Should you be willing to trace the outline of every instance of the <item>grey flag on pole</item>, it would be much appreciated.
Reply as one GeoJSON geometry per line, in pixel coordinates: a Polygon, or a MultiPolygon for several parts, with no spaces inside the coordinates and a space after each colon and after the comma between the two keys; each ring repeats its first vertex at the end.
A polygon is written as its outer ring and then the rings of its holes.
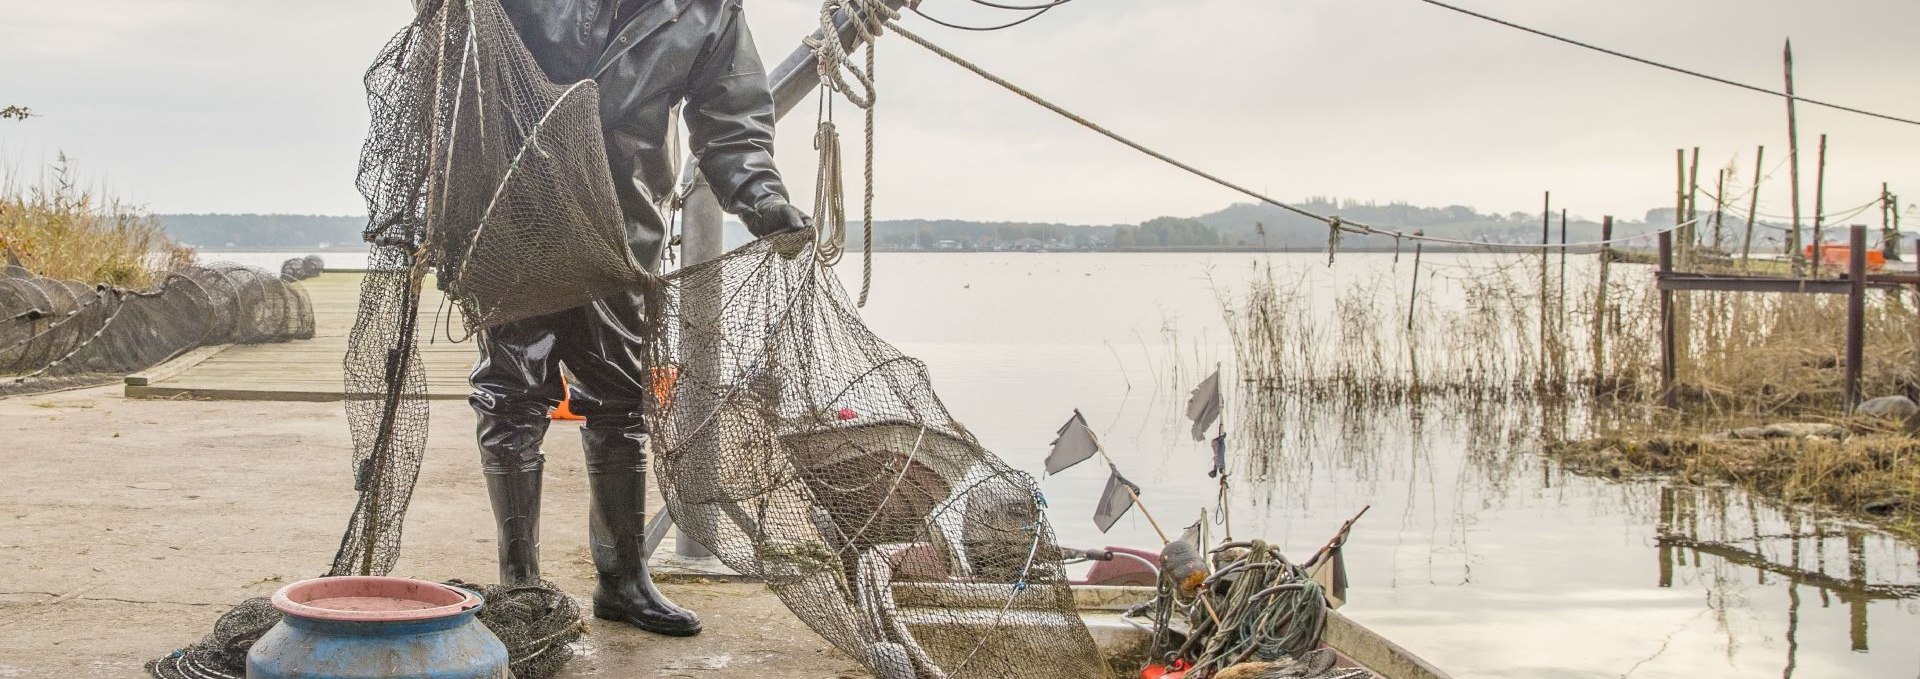
{"type": "Polygon", "coordinates": [[[1134,495],[1140,492],[1139,487],[1124,478],[1115,466],[1110,465],[1111,476],[1098,503],[1094,521],[1104,534],[1128,511],[1134,506],[1134,495]]]}
{"type": "Polygon", "coordinates": [[[1051,452],[1045,462],[1045,470],[1048,475],[1056,474],[1090,458],[1100,450],[1099,444],[1079,411],[1075,410],[1074,415],[1059,429],[1051,452]]]}
{"type": "Polygon", "coordinates": [[[1187,408],[1187,417],[1193,421],[1192,434],[1194,441],[1206,441],[1206,432],[1221,416],[1222,398],[1219,381],[1220,374],[1217,368],[1212,374],[1193,390],[1187,408]]]}

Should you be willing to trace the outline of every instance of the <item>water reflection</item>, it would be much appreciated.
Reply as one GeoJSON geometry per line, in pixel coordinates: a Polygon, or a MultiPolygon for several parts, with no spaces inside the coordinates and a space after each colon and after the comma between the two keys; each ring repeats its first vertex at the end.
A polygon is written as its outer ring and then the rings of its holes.
{"type": "MultiPolygon", "coordinates": [[[[1526,378],[1482,354],[1536,354],[1537,346],[1488,346],[1413,371],[1410,358],[1359,352],[1346,363],[1295,361],[1296,375],[1384,375],[1404,367],[1427,382],[1392,399],[1332,399],[1281,387],[1233,392],[1227,411],[1232,475],[1231,515],[1235,535],[1265,537],[1304,559],[1362,505],[1373,505],[1348,544],[1351,604],[1346,612],[1460,677],[1911,677],[1920,673],[1920,602],[1920,552],[1873,529],[1726,489],[1695,489],[1655,480],[1610,481],[1574,475],[1538,455],[1540,437],[1586,428],[1589,415],[1439,388],[1444,375],[1473,369],[1526,378]]],[[[1162,522],[1185,522],[1218,504],[1206,446],[1192,441],[1181,415],[1189,389],[1221,362],[1237,385],[1235,352],[1218,314],[1217,285],[1236,285],[1252,258],[1238,255],[882,255],[879,287],[865,314],[878,332],[929,364],[941,397],[990,449],[1037,476],[1053,431],[1073,409],[1081,409],[1162,522]]],[[[1339,321],[1337,277],[1383,276],[1396,291],[1409,282],[1388,256],[1345,255],[1338,269],[1324,269],[1324,256],[1300,255],[1316,276],[1299,288],[1324,322],[1274,328],[1302,339],[1292,347],[1366,339],[1367,329],[1339,321]]],[[[1055,529],[1070,545],[1142,545],[1153,541],[1152,529],[1135,516],[1102,535],[1090,519],[1106,470],[1090,464],[1043,480],[1055,529]]],[[[1346,309],[1404,322],[1404,304],[1351,298],[1346,309]]],[[[1445,280],[1422,278],[1421,307],[1457,307],[1445,280]]],[[[1447,337],[1425,328],[1417,341],[1472,347],[1474,337],[1447,337]]],[[[1428,254],[1426,266],[1446,273],[1446,258],[1428,254]]]]}
{"type": "MultiPolygon", "coordinates": [[[[1869,606],[1870,602],[1920,599],[1920,584],[1877,579],[1870,564],[1869,543],[1889,541],[1869,527],[1821,519],[1791,507],[1765,508],[1749,495],[1735,510],[1736,492],[1724,489],[1691,489],[1668,486],[1660,489],[1657,524],[1659,587],[1673,587],[1675,568],[1706,569],[1717,578],[1726,577],[1724,565],[1752,571],[1756,585],[1770,585],[1775,578],[1782,581],[1788,592],[1785,638],[1789,646],[1783,676],[1792,677],[1796,666],[1802,587],[1816,591],[1821,608],[1842,605],[1847,609],[1849,651],[1869,651],[1869,606]]],[[[1882,545],[1874,552],[1901,551],[1898,545],[1882,545]]]]}

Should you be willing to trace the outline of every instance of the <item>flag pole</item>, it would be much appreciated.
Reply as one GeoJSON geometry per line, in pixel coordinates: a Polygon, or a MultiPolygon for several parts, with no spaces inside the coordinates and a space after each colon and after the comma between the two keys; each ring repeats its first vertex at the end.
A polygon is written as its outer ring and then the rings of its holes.
{"type": "MultiPolygon", "coordinates": [[[[1228,482],[1229,473],[1223,467],[1219,472],[1218,484],[1219,488],[1219,507],[1226,541],[1232,541],[1233,533],[1231,528],[1230,489],[1228,482]]],[[[1217,437],[1224,439],[1224,425],[1226,418],[1226,403],[1223,393],[1220,402],[1220,414],[1217,423],[1217,437]]],[[[1221,364],[1216,361],[1216,376],[1221,372],[1221,364]]],[[[1224,465],[1224,440],[1221,445],[1224,465]]]]}
{"type": "MultiPolygon", "coordinates": [[[[1120,484],[1149,523],[1162,543],[1163,548],[1172,542],[1129,482],[1120,484]]],[[[1216,628],[1225,628],[1222,620],[1209,599],[1202,592],[1198,597],[1216,628]]],[[[1111,469],[1117,469],[1117,465],[1098,442],[1097,436],[1089,429],[1087,433],[1095,438],[1095,447],[1102,459],[1108,463],[1111,469]]]]}

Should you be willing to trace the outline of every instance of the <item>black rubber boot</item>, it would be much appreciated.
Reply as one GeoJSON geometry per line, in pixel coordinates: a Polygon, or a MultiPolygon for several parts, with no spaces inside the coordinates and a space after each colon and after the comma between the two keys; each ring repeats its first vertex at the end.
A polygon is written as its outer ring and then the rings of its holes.
{"type": "Polygon", "coordinates": [[[658,591],[650,577],[644,545],[646,518],[646,434],[633,431],[614,431],[582,428],[591,491],[590,534],[591,551],[598,576],[598,586],[593,597],[593,611],[596,618],[627,623],[646,631],[672,636],[690,636],[701,632],[702,624],[696,615],[674,604],[658,591]]]}
{"type": "Polygon", "coordinates": [[[504,585],[538,585],[541,581],[539,558],[539,519],[544,455],[537,449],[546,429],[546,419],[537,421],[481,415],[479,421],[479,437],[483,460],[483,470],[497,527],[500,583],[504,585]]]}

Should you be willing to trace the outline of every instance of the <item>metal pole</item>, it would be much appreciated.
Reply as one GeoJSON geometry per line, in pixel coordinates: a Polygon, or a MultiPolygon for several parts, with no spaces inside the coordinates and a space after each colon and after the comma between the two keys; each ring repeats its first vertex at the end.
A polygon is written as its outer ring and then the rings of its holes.
{"type": "MultiPolygon", "coordinates": [[[[725,213],[698,169],[699,148],[694,150],[683,166],[681,190],[687,197],[684,205],[682,254],[685,265],[690,266],[717,258],[726,251],[723,228],[725,213]]],[[[800,103],[820,84],[816,55],[804,41],[772,71],[769,88],[774,99],[776,120],[783,117],[800,103]]],[[[863,41],[848,9],[843,7],[834,17],[838,38],[849,50],[856,49],[863,41]]],[[[682,309],[718,309],[720,289],[685,290],[682,309]]],[[[682,365],[696,381],[701,373],[718,373],[718,356],[682,356],[682,365]]],[[[682,557],[702,558],[712,554],[691,539],[676,540],[676,553],[682,557]]],[[[656,545],[673,522],[671,517],[657,518],[649,527],[648,542],[656,545]]],[[[701,408],[681,408],[683,414],[705,418],[701,408]]],[[[886,4],[896,9],[905,4],[906,0],[885,0],[886,4]]],[[[807,39],[816,42],[824,38],[823,32],[816,30],[807,39]]]]}

